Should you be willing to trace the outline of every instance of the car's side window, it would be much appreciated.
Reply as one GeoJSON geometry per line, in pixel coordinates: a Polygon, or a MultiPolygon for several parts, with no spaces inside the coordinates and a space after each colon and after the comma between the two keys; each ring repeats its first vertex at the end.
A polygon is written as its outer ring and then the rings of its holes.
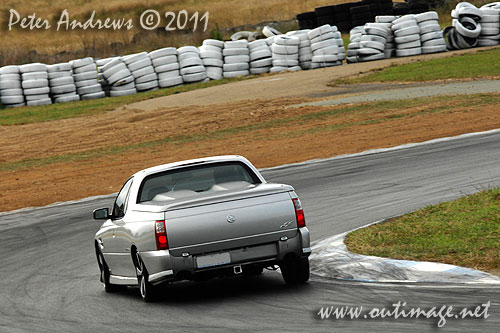
{"type": "Polygon", "coordinates": [[[130,188],[133,180],[133,178],[130,178],[123,186],[118,195],[114,203],[112,215],[113,219],[122,218],[125,214],[127,200],[129,193],[130,188]]]}

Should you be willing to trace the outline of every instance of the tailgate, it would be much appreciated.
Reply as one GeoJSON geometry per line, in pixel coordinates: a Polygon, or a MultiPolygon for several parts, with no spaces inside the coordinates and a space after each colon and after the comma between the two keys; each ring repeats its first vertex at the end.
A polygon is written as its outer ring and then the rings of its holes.
{"type": "Polygon", "coordinates": [[[223,202],[207,205],[171,211],[167,211],[165,218],[170,253],[175,256],[179,256],[184,253],[196,254],[230,249],[277,241],[283,236],[294,237],[298,231],[293,203],[288,192],[282,192],[274,194],[223,202]]]}

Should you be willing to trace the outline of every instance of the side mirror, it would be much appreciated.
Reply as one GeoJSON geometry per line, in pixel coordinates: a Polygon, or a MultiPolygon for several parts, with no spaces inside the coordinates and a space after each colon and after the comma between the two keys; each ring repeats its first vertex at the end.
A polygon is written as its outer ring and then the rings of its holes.
{"type": "Polygon", "coordinates": [[[97,209],[93,211],[93,218],[96,220],[105,220],[109,218],[109,212],[108,208],[100,208],[102,209],[97,209]]]}

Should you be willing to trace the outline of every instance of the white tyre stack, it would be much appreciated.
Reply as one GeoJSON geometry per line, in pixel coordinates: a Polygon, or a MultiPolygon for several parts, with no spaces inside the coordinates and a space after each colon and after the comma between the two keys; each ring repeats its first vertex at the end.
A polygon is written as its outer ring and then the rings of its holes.
{"type": "Polygon", "coordinates": [[[72,67],[70,63],[61,63],[59,64],[49,65],[47,66],[50,91],[52,98],[55,103],[62,103],[80,100],[80,96],[76,93],[76,87],[73,76],[72,71],[72,67]]]}
{"type": "Polygon", "coordinates": [[[358,51],[360,47],[361,38],[365,31],[363,26],[359,26],[352,28],[350,31],[350,41],[348,46],[347,55],[347,63],[356,63],[359,61],[358,56],[358,51]]]}
{"type": "Polygon", "coordinates": [[[138,93],[135,87],[135,82],[134,78],[132,74],[124,62],[119,57],[110,61],[103,66],[102,65],[102,70],[103,76],[106,80],[110,86],[110,97],[117,97],[130,95],[138,93]]]}
{"type": "Polygon", "coordinates": [[[265,39],[261,39],[249,43],[248,46],[250,54],[250,73],[255,75],[260,74],[268,73],[272,66],[272,52],[270,48],[265,39]]]}
{"type": "Polygon", "coordinates": [[[500,2],[496,2],[482,6],[480,10],[483,14],[480,21],[481,27],[481,32],[479,36],[478,42],[478,46],[492,46],[500,44],[500,2]]]}
{"type": "Polygon", "coordinates": [[[202,45],[199,49],[201,58],[206,69],[207,77],[212,80],[218,80],[223,78],[223,54],[224,42],[218,40],[212,39],[204,40],[202,45]]]}
{"type": "Polygon", "coordinates": [[[338,54],[344,49],[339,48],[338,36],[337,35],[338,30],[336,26],[331,26],[327,24],[309,31],[308,35],[311,42],[311,47],[313,54],[311,68],[315,69],[316,68],[328,67],[332,66],[341,65],[342,61],[338,54]]]}
{"type": "Polygon", "coordinates": [[[299,38],[300,41],[299,46],[299,65],[303,70],[307,70],[312,68],[312,61],[313,53],[311,47],[311,41],[308,34],[311,30],[310,29],[301,30],[286,33],[289,36],[293,36],[299,38]]]}
{"type": "Polygon", "coordinates": [[[177,86],[183,84],[183,80],[179,70],[180,68],[177,55],[177,49],[173,47],[168,47],[153,51],[149,53],[149,57],[151,58],[154,69],[158,77],[158,84],[160,88],[167,88],[177,86]]]}
{"type": "Polygon", "coordinates": [[[224,58],[223,73],[223,78],[231,78],[245,76],[249,76],[250,60],[248,42],[247,40],[239,40],[237,41],[226,41],[224,44],[223,54],[224,58]]]}
{"type": "Polygon", "coordinates": [[[206,69],[200,56],[200,52],[198,48],[193,46],[185,46],[178,49],[178,57],[180,68],[180,73],[183,79],[183,83],[193,83],[208,80],[206,69]]]}
{"type": "Polygon", "coordinates": [[[33,63],[19,66],[21,74],[23,91],[26,101],[26,105],[30,106],[48,105],[53,103],[49,95],[50,91],[48,79],[47,65],[38,63],[33,63]]]}
{"type": "Polygon", "coordinates": [[[439,24],[439,17],[437,12],[433,11],[430,11],[415,15],[415,18],[419,26],[420,30],[420,38],[422,46],[422,54],[428,54],[432,53],[445,52],[447,49],[445,40],[439,24]]]}
{"type": "Polygon", "coordinates": [[[111,87],[110,86],[103,73],[103,67],[108,63],[116,59],[119,59],[119,57],[113,57],[109,58],[106,58],[97,60],[96,62],[98,74],[97,80],[100,85],[101,83],[101,86],[107,97],[108,95],[109,97],[111,87]]]}
{"type": "Polygon", "coordinates": [[[134,78],[135,86],[136,90],[139,92],[149,91],[158,89],[158,77],[154,69],[152,62],[150,58],[146,52],[141,52],[141,53],[129,55],[122,58],[123,62],[125,63],[132,74],[134,78]]]}
{"type": "Polygon", "coordinates": [[[3,105],[7,107],[16,107],[25,106],[25,100],[22,87],[21,76],[19,66],[6,66],[1,68],[0,69],[0,100],[3,105]]]}
{"type": "Polygon", "coordinates": [[[392,16],[386,15],[388,16],[377,16],[375,19],[376,23],[384,24],[386,26],[388,33],[386,41],[386,44],[384,52],[385,56],[386,59],[394,57],[396,54],[396,45],[394,39],[394,34],[392,30],[392,22],[398,18],[397,16],[392,16]]]}
{"type": "Polygon", "coordinates": [[[422,47],[420,37],[420,29],[414,15],[406,15],[397,19],[392,22],[392,29],[395,37],[394,40],[396,44],[396,57],[402,57],[418,55],[422,53],[422,47]]]}
{"type": "Polygon", "coordinates": [[[72,68],[74,81],[76,86],[78,95],[80,95],[81,100],[90,100],[102,98],[106,97],[105,93],[101,85],[97,80],[98,76],[97,67],[92,57],[85,58],[71,61],[72,68]]]}
{"type": "Polygon", "coordinates": [[[270,72],[296,71],[303,69],[299,65],[299,49],[300,39],[293,36],[280,35],[274,37],[274,42],[271,46],[273,67],[270,70],[270,72]]]}
{"type": "Polygon", "coordinates": [[[362,34],[361,38],[359,43],[360,47],[358,50],[358,59],[362,62],[385,59],[386,55],[385,54],[386,44],[387,38],[389,34],[389,30],[386,23],[367,23],[364,27],[364,34],[362,34]]]}

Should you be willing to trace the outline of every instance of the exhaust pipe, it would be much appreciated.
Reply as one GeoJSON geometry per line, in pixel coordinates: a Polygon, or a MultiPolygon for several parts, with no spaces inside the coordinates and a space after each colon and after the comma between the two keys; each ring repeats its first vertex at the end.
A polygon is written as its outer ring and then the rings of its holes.
{"type": "Polygon", "coordinates": [[[234,266],[233,269],[234,274],[237,275],[242,273],[242,266],[240,265],[236,265],[238,266],[234,266]]]}

